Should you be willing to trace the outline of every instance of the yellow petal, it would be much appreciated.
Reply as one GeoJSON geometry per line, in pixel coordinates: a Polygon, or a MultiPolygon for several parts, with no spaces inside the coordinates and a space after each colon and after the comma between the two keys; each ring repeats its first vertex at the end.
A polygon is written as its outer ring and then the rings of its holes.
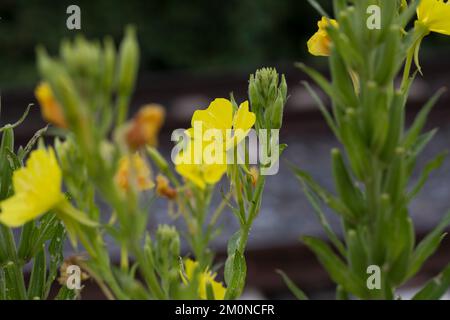
{"type": "Polygon", "coordinates": [[[57,162],[53,149],[48,150],[42,149],[36,150],[32,152],[24,167],[17,170],[13,173],[13,186],[15,194],[9,198],[0,203],[0,221],[12,227],[17,227],[47,212],[56,206],[65,198],[61,191],[62,177],[61,170],[57,162]]]}
{"type": "Polygon", "coordinates": [[[212,102],[206,110],[199,110],[195,111],[193,116],[191,122],[192,127],[194,127],[194,123],[198,121],[202,122],[203,126],[203,130],[212,129],[230,129],[232,126],[232,116],[233,110],[231,102],[229,100],[222,98],[217,98],[212,102]]]}
{"type": "Polygon", "coordinates": [[[234,132],[233,138],[232,136],[233,141],[228,140],[226,145],[228,148],[233,147],[238,144],[246,137],[250,130],[253,126],[256,120],[256,115],[252,112],[249,111],[249,105],[248,101],[244,101],[239,107],[235,115],[234,120],[233,128],[234,132]]]}
{"type": "Polygon", "coordinates": [[[312,55],[319,56],[329,56],[331,52],[330,53],[331,40],[326,30],[330,24],[335,27],[339,26],[338,25],[337,21],[333,19],[329,19],[325,17],[321,17],[323,18],[318,22],[318,31],[311,37],[307,43],[308,50],[312,55]]]}
{"type": "Polygon", "coordinates": [[[0,222],[10,227],[19,227],[41,215],[42,213],[34,205],[34,201],[32,201],[23,194],[19,193],[5,200],[1,204],[1,208],[2,212],[0,215],[0,222]]]}
{"type": "MultiPolygon", "coordinates": [[[[207,270],[205,270],[199,274],[199,283],[198,294],[201,299],[207,299],[207,285],[211,285],[214,295],[215,300],[223,300],[225,296],[225,292],[226,290],[222,283],[215,281],[216,275],[207,270]]],[[[199,265],[197,261],[194,261],[190,259],[186,259],[184,262],[184,268],[185,274],[181,275],[183,283],[187,284],[193,280],[195,272],[199,265]]]]}
{"type": "Polygon", "coordinates": [[[446,35],[450,35],[450,2],[442,0],[421,0],[419,5],[417,9],[417,13],[418,19],[421,23],[428,27],[430,31],[446,35]]]}
{"type": "Polygon", "coordinates": [[[212,164],[208,165],[204,165],[204,174],[203,172],[205,182],[209,184],[215,184],[219,182],[224,174],[226,173],[227,169],[227,164],[212,164]]]}
{"type": "Polygon", "coordinates": [[[205,189],[206,185],[200,165],[188,164],[178,164],[177,166],[176,164],[176,169],[177,173],[193,183],[201,189],[205,189]]]}
{"type": "Polygon", "coordinates": [[[249,105],[248,101],[241,103],[238,110],[235,115],[233,127],[236,131],[236,129],[241,129],[245,131],[247,131],[252,128],[256,120],[256,115],[252,112],[249,111],[249,105]]]}

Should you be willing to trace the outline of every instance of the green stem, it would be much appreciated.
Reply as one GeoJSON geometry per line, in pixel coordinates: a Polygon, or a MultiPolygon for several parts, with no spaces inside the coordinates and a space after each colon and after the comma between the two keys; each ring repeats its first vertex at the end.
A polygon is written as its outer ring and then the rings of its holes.
{"type": "Polygon", "coordinates": [[[265,183],[265,176],[260,176],[258,180],[253,198],[252,205],[251,205],[247,219],[242,229],[242,234],[239,243],[238,251],[243,254],[248,241],[248,239],[252,224],[254,219],[258,213],[260,208],[262,193],[264,189],[265,183]]]}

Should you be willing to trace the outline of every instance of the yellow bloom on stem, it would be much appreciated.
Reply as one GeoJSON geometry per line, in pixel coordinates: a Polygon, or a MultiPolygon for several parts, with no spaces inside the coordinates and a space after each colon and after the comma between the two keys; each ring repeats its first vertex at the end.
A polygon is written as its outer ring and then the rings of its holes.
{"type": "MultiPolygon", "coordinates": [[[[225,296],[226,289],[221,282],[215,281],[216,274],[211,272],[206,269],[206,270],[200,273],[198,280],[199,285],[198,292],[200,299],[207,299],[207,285],[211,285],[215,300],[223,300],[225,296]]],[[[184,269],[185,274],[182,274],[182,279],[185,284],[187,284],[194,279],[195,274],[196,270],[199,266],[198,262],[194,261],[190,259],[186,259],[184,263],[184,269]]]]}
{"type": "Polygon", "coordinates": [[[39,149],[32,152],[24,167],[17,170],[13,173],[13,186],[15,194],[9,198],[0,203],[0,222],[11,227],[18,227],[36,218],[61,204],[65,201],[65,196],[61,190],[62,182],[62,174],[53,150],[50,148],[46,150],[39,149]]]}
{"type": "Polygon", "coordinates": [[[59,127],[67,128],[67,124],[62,110],[60,104],[56,100],[49,84],[45,82],[40,83],[35,90],[35,95],[40,105],[42,117],[47,121],[59,127]]]}
{"type": "Polygon", "coordinates": [[[131,184],[135,183],[138,191],[142,191],[150,189],[154,187],[154,183],[151,178],[151,172],[149,167],[145,160],[137,153],[136,153],[131,156],[125,156],[120,160],[118,169],[115,178],[117,185],[124,191],[128,191],[131,184]]]}
{"type": "Polygon", "coordinates": [[[192,182],[202,189],[208,184],[216,184],[227,170],[226,151],[241,142],[246,136],[256,121],[256,116],[253,112],[249,111],[249,105],[248,101],[243,102],[239,107],[237,111],[233,114],[233,107],[231,101],[223,98],[218,98],[211,102],[208,108],[204,110],[197,110],[194,114],[191,120],[192,127],[186,131],[191,139],[187,146],[187,150],[180,152],[175,160],[176,166],[176,170],[179,174],[192,182]],[[205,141],[203,134],[209,130],[214,130],[222,134],[221,136],[205,141]],[[213,161],[205,158],[205,149],[208,149],[213,159],[215,154],[220,161],[213,161]],[[201,125],[201,136],[196,136],[196,126],[201,125]],[[222,146],[218,151],[215,146],[222,146]]]}
{"type": "Polygon", "coordinates": [[[428,28],[429,31],[439,33],[446,35],[450,35],[450,2],[443,0],[421,0],[417,10],[418,21],[428,28]]]}
{"type": "Polygon", "coordinates": [[[325,17],[321,17],[323,18],[318,22],[318,31],[307,41],[308,50],[312,55],[319,56],[329,56],[331,52],[331,40],[326,29],[330,25],[330,21],[332,26],[337,27],[338,25],[337,21],[333,19],[329,19],[325,17]]]}

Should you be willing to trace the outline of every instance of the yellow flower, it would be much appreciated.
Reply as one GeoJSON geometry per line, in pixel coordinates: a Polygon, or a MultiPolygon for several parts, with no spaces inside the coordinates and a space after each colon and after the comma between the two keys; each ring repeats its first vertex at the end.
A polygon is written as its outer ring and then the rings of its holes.
{"type": "Polygon", "coordinates": [[[331,40],[326,30],[331,21],[332,26],[337,27],[338,25],[337,21],[333,19],[329,19],[325,17],[321,17],[323,18],[318,22],[318,31],[307,41],[308,50],[312,55],[319,56],[329,56],[331,52],[331,40]]]}
{"type": "Polygon", "coordinates": [[[131,122],[126,133],[126,137],[127,145],[132,149],[136,150],[143,146],[148,145],[155,146],[157,143],[157,136],[164,122],[165,115],[165,111],[162,106],[155,104],[150,104],[142,107],[131,122]]]}
{"type": "MultiPolygon", "coordinates": [[[[201,189],[205,188],[207,184],[213,185],[218,183],[227,169],[227,164],[195,164],[181,163],[184,155],[185,154],[181,153],[177,156],[176,165],[176,170],[179,174],[193,183],[201,189]]],[[[189,150],[193,150],[193,145],[194,144],[190,144],[189,150]]],[[[193,151],[188,152],[193,153],[193,151]]]]}
{"type": "Polygon", "coordinates": [[[440,33],[446,35],[450,35],[450,2],[443,0],[421,0],[419,5],[417,9],[417,13],[418,19],[423,25],[427,27],[429,31],[440,33]]]}
{"type": "Polygon", "coordinates": [[[137,153],[136,153],[131,156],[125,156],[120,160],[119,164],[119,168],[116,174],[115,179],[117,184],[123,191],[127,191],[130,189],[130,185],[134,183],[136,184],[137,190],[142,191],[150,189],[154,187],[154,183],[151,179],[151,172],[149,167],[145,160],[137,153]]]}
{"type": "MultiPolygon", "coordinates": [[[[221,282],[215,281],[216,274],[211,272],[206,269],[206,270],[200,273],[198,278],[199,284],[198,292],[200,299],[207,299],[207,285],[211,285],[215,300],[223,300],[225,296],[226,289],[221,282]]],[[[185,284],[187,284],[194,279],[196,269],[199,267],[199,263],[190,259],[186,259],[184,263],[185,273],[186,274],[182,274],[182,279],[185,284]]]]}
{"type": "Polygon", "coordinates": [[[24,167],[17,170],[13,173],[13,186],[15,194],[9,198],[0,203],[0,222],[11,227],[18,227],[34,219],[61,204],[65,199],[64,195],[61,190],[62,180],[62,174],[54,153],[53,148],[48,150],[40,149],[32,152],[24,167]]]}
{"type": "Polygon", "coordinates": [[[248,100],[242,103],[233,116],[233,105],[229,100],[222,98],[214,100],[206,110],[197,110],[194,114],[191,121],[192,128],[188,129],[187,132],[191,140],[188,144],[186,152],[180,152],[175,160],[176,166],[176,171],[181,175],[203,189],[205,188],[206,184],[217,184],[227,169],[226,152],[228,148],[232,148],[244,139],[256,121],[256,115],[249,111],[249,105],[248,100]],[[217,142],[218,137],[207,141],[201,136],[196,136],[196,125],[201,123],[203,135],[203,131],[212,130],[218,130],[221,134],[221,140],[217,142]],[[214,159],[206,159],[205,154],[206,148],[210,151],[209,155],[213,158],[221,159],[219,162],[214,159]],[[216,150],[215,145],[221,145],[222,149],[216,150]]]}
{"type": "Polygon", "coordinates": [[[67,128],[67,124],[60,105],[56,100],[49,84],[44,82],[39,84],[35,90],[35,95],[41,107],[41,112],[44,119],[50,123],[63,128],[67,128]]]}

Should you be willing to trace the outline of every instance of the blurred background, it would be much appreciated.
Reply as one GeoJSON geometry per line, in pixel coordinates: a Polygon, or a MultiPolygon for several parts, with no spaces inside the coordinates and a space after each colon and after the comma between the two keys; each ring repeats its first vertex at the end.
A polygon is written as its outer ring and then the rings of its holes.
{"type": "MultiPolygon", "coordinates": [[[[38,79],[35,64],[35,49],[38,44],[44,45],[52,55],[56,56],[61,38],[71,38],[80,33],[91,39],[110,35],[119,43],[125,26],[130,23],[136,25],[141,49],[141,63],[138,84],[132,106],[132,113],[142,104],[152,102],[163,104],[167,110],[167,120],[160,138],[160,148],[168,157],[171,149],[170,134],[174,128],[187,128],[194,109],[207,107],[212,98],[228,97],[232,91],[238,101],[245,100],[249,74],[261,67],[275,67],[287,77],[290,96],[280,140],[289,145],[283,157],[279,174],[268,179],[262,210],[252,230],[247,256],[248,262],[248,284],[245,298],[293,298],[275,271],[282,268],[311,298],[333,298],[334,286],[315,258],[298,240],[301,235],[325,236],[297,181],[286,165],[291,162],[310,172],[322,184],[332,190],[329,151],[338,145],[301,83],[307,77],[294,67],[294,62],[303,61],[326,72],[327,59],[308,56],[305,42],[316,30],[319,16],[307,1],[289,0],[229,0],[225,1],[179,0],[120,1],[116,0],[79,1],[23,0],[1,0],[0,5],[0,76],[1,106],[0,125],[13,122],[19,117],[29,103],[35,103],[33,91],[38,79]],[[74,3],[81,7],[81,31],[71,31],[66,28],[66,7],[74,3]]],[[[421,59],[424,75],[415,82],[408,108],[408,117],[412,118],[420,107],[437,88],[450,85],[450,37],[432,35],[426,38],[421,54],[421,59]]],[[[419,238],[432,228],[450,207],[450,159],[438,172],[433,174],[425,189],[410,208],[419,238]]],[[[422,157],[420,165],[439,151],[450,148],[450,95],[446,94],[431,115],[429,126],[441,129],[422,157]]],[[[429,262],[418,276],[405,287],[404,296],[429,277],[436,274],[450,259],[450,240],[444,240],[440,250],[429,262]]],[[[18,143],[25,143],[36,130],[44,126],[38,107],[34,107],[27,121],[16,130],[18,143]]],[[[224,229],[213,245],[219,252],[219,261],[223,261],[227,238],[238,228],[230,213],[222,221],[224,229]]],[[[167,203],[158,202],[152,215],[151,225],[161,222],[180,224],[167,216],[167,203]]],[[[92,282],[83,293],[84,298],[101,298],[100,293],[92,282]]],[[[331,212],[327,212],[337,231],[340,224],[331,212]]],[[[331,0],[321,1],[325,10],[331,11],[331,0]]]]}

